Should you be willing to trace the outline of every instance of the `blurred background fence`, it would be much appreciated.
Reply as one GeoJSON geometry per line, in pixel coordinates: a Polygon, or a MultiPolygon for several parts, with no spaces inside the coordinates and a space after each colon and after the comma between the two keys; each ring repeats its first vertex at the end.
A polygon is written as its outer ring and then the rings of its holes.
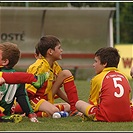
{"type": "Polygon", "coordinates": [[[51,34],[56,36],[60,39],[62,43],[63,53],[63,60],[60,60],[59,62],[63,68],[71,69],[76,79],[88,79],[95,75],[94,74],[92,67],[94,53],[98,48],[106,46],[114,46],[113,37],[113,21],[114,13],[116,9],[114,7],[110,8],[93,8],[88,7],[84,8],[67,8],[53,7],[55,8],[50,7],[46,8],[38,7],[1,7],[0,12],[0,34],[1,38],[0,42],[10,41],[16,43],[19,47],[21,51],[22,55],[20,60],[16,66],[15,65],[16,69],[20,69],[25,71],[27,67],[35,61],[34,54],[34,47],[40,38],[42,36],[51,34]]]}

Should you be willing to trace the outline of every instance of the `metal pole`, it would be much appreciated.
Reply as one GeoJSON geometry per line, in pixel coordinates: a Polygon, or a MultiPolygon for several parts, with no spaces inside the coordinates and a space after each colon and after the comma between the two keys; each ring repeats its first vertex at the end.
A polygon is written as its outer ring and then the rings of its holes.
{"type": "Polygon", "coordinates": [[[29,2],[25,2],[26,7],[29,7],[29,2]]]}
{"type": "Polygon", "coordinates": [[[120,27],[119,14],[119,2],[116,2],[116,43],[119,44],[120,42],[120,27]]]}
{"type": "Polygon", "coordinates": [[[114,43],[113,45],[113,18],[112,20],[113,16],[113,12],[111,10],[111,14],[109,20],[109,32],[110,38],[109,36],[110,40],[110,47],[113,47],[114,43]]]}

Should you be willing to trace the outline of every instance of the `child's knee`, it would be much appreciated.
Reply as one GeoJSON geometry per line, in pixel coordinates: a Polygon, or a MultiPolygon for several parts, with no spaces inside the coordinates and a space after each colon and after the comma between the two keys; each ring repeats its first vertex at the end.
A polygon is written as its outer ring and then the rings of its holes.
{"type": "Polygon", "coordinates": [[[75,105],[75,106],[78,110],[81,105],[81,100],[78,100],[75,105]]]}
{"type": "Polygon", "coordinates": [[[63,76],[68,77],[72,75],[71,71],[69,70],[63,70],[62,72],[63,76]]]}

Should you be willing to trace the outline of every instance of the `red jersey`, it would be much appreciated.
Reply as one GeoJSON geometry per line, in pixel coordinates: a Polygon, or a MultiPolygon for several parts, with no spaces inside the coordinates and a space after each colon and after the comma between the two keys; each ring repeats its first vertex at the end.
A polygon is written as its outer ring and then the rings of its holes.
{"type": "Polygon", "coordinates": [[[90,96],[89,101],[90,103],[95,105],[98,106],[98,109],[96,113],[96,119],[102,121],[114,122],[123,121],[132,121],[133,119],[133,113],[130,106],[130,98],[131,88],[127,78],[115,68],[113,67],[109,67],[111,68],[106,68],[99,74],[92,79],[91,84],[90,96]]]}

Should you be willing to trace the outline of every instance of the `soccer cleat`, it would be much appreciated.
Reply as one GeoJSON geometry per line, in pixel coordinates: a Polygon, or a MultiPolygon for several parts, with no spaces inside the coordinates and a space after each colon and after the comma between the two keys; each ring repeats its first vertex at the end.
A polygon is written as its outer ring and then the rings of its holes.
{"type": "Polygon", "coordinates": [[[22,116],[18,114],[14,114],[10,116],[4,116],[0,118],[0,121],[3,122],[9,122],[20,123],[18,122],[22,121],[22,116]]]}
{"type": "Polygon", "coordinates": [[[36,117],[37,117],[35,113],[32,113],[28,115],[28,119],[29,118],[31,122],[39,122],[36,117]]]}
{"type": "Polygon", "coordinates": [[[39,122],[36,117],[33,117],[29,119],[31,120],[29,121],[34,122],[39,122]]]}
{"type": "Polygon", "coordinates": [[[69,114],[69,116],[79,116],[80,115],[78,110],[73,110],[75,111],[71,111],[69,114]]]}
{"type": "Polygon", "coordinates": [[[76,111],[71,111],[69,115],[70,116],[76,116],[78,113],[78,111],[74,110],[76,111]]]}
{"type": "Polygon", "coordinates": [[[35,88],[39,89],[43,84],[49,77],[49,73],[47,71],[46,73],[37,75],[37,81],[36,82],[32,82],[32,84],[35,88]]]}
{"type": "Polygon", "coordinates": [[[82,122],[89,121],[93,121],[95,116],[94,114],[89,114],[91,115],[87,116],[83,114],[81,117],[82,121],[82,122]]]}
{"type": "Polygon", "coordinates": [[[18,114],[14,114],[10,116],[10,119],[12,119],[14,123],[20,123],[18,122],[22,121],[22,116],[18,114]]]}

